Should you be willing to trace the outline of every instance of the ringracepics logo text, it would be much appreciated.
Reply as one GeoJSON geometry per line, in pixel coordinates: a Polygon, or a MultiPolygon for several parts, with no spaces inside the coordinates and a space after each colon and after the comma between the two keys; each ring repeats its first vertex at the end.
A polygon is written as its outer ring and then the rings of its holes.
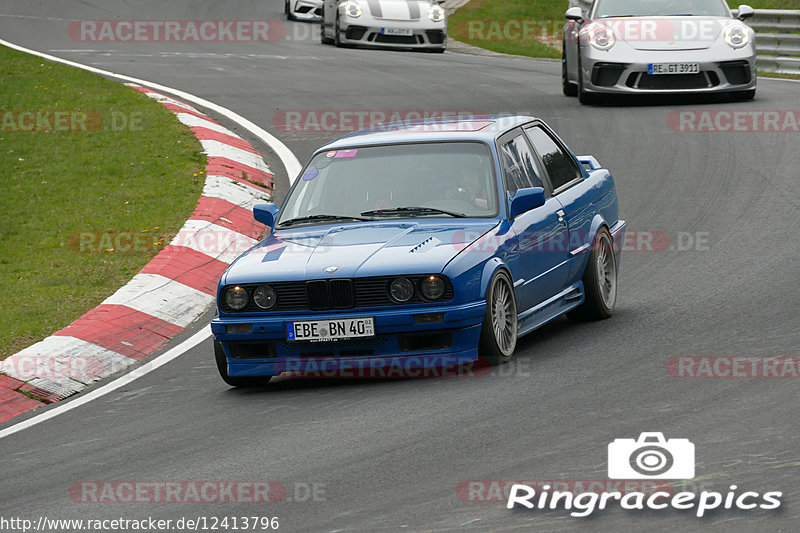
{"type": "MultiPolygon", "coordinates": [[[[756,509],[773,510],[780,508],[783,493],[779,491],[758,492],[741,489],[735,484],[722,491],[703,490],[699,493],[688,491],[675,492],[661,487],[655,491],[635,490],[623,492],[619,490],[575,492],[570,490],[562,490],[554,484],[534,485],[516,483],[510,487],[507,500],[507,509],[513,509],[518,506],[528,509],[550,510],[565,509],[574,517],[587,517],[614,504],[625,510],[644,510],[661,511],[666,509],[693,510],[697,517],[704,517],[709,511],[734,509],[745,511],[756,509]]],[[[638,439],[617,439],[608,445],[608,471],[610,479],[687,479],[695,477],[694,444],[686,439],[665,439],[662,433],[641,433],[638,439]]]]}

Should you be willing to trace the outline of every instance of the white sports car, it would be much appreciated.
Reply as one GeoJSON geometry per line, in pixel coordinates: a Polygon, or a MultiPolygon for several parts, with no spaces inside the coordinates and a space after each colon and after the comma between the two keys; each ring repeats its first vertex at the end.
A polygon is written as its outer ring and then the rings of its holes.
{"type": "Polygon", "coordinates": [[[580,7],[570,8],[566,13],[567,23],[564,30],[564,51],[562,63],[563,93],[569,96],[579,95],[581,103],[591,103],[603,94],[684,93],[730,93],[740,99],[753,99],[756,89],[756,56],[754,31],[741,21],[755,14],[748,5],[739,6],[738,17],[734,17],[724,0],[596,0],[584,17],[580,7]]]}
{"type": "Polygon", "coordinates": [[[323,0],[285,0],[285,13],[288,20],[302,20],[317,21],[321,20],[321,17],[323,5],[323,0]]]}
{"type": "Polygon", "coordinates": [[[422,49],[434,52],[443,52],[446,47],[446,11],[439,5],[442,0],[324,0],[321,31],[322,43],[340,46],[353,45],[362,45],[386,48],[403,48],[422,49]]]}

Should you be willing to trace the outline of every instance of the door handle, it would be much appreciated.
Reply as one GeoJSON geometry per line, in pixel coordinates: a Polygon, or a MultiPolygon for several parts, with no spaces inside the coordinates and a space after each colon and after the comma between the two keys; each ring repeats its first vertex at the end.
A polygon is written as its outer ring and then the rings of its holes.
{"type": "Polygon", "coordinates": [[[564,217],[565,217],[565,213],[563,210],[559,210],[555,213],[558,215],[558,220],[566,225],[566,221],[564,217]]]}

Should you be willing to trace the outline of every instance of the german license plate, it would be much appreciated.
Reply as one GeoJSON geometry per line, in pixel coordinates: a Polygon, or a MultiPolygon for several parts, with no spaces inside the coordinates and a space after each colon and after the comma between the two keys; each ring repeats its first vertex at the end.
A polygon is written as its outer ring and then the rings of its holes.
{"type": "Polygon", "coordinates": [[[321,320],[286,322],[287,341],[330,341],[362,337],[371,337],[375,336],[374,320],[371,316],[363,318],[333,319],[321,320]]]}
{"type": "Polygon", "coordinates": [[[414,30],[406,28],[382,28],[381,33],[385,35],[406,36],[412,36],[414,30]]]}
{"type": "Polygon", "coordinates": [[[657,63],[648,65],[648,73],[652,75],[673,74],[695,74],[700,72],[699,63],[657,63]]]}

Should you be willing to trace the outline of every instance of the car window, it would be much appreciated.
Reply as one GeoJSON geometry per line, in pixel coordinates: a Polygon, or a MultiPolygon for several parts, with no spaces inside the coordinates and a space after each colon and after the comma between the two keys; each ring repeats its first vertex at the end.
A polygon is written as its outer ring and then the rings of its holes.
{"type": "Polygon", "coordinates": [[[542,181],[538,175],[534,161],[534,156],[523,134],[521,133],[501,146],[500,151],[506,182],[508,192],[513,195],[519,188],[535,187],[543,187],[542,181]]]}
{"type": "Polygon", "coordinates": [[[540,156],[554,189],[557,190],[561,187],[582,176],[580,171],[571,155],[565,152],[548,133],[540,127],[536,126],[525,130],[539,155],[540,156]]]}
{"type": "Polygon", "coordinates": [[[473,217],[490,217],[499,212],[497,196],[497,178],[492,169],[493,161],[488,145],[478,142],[432,142],[426,143],[391,144],[325,151],[317,154],[303,170],[289,194],[280,216],[279,223],[299,217],[330,214],[351,217],[376,216],[388,218],[394,216],[408,218],[439,216],[448,216],[430,210],[442,210],[473,217]],[[362,215],[366,212],[410,207],[430,208],[428,212],[412,212],[407,211],[362,215]]]}

